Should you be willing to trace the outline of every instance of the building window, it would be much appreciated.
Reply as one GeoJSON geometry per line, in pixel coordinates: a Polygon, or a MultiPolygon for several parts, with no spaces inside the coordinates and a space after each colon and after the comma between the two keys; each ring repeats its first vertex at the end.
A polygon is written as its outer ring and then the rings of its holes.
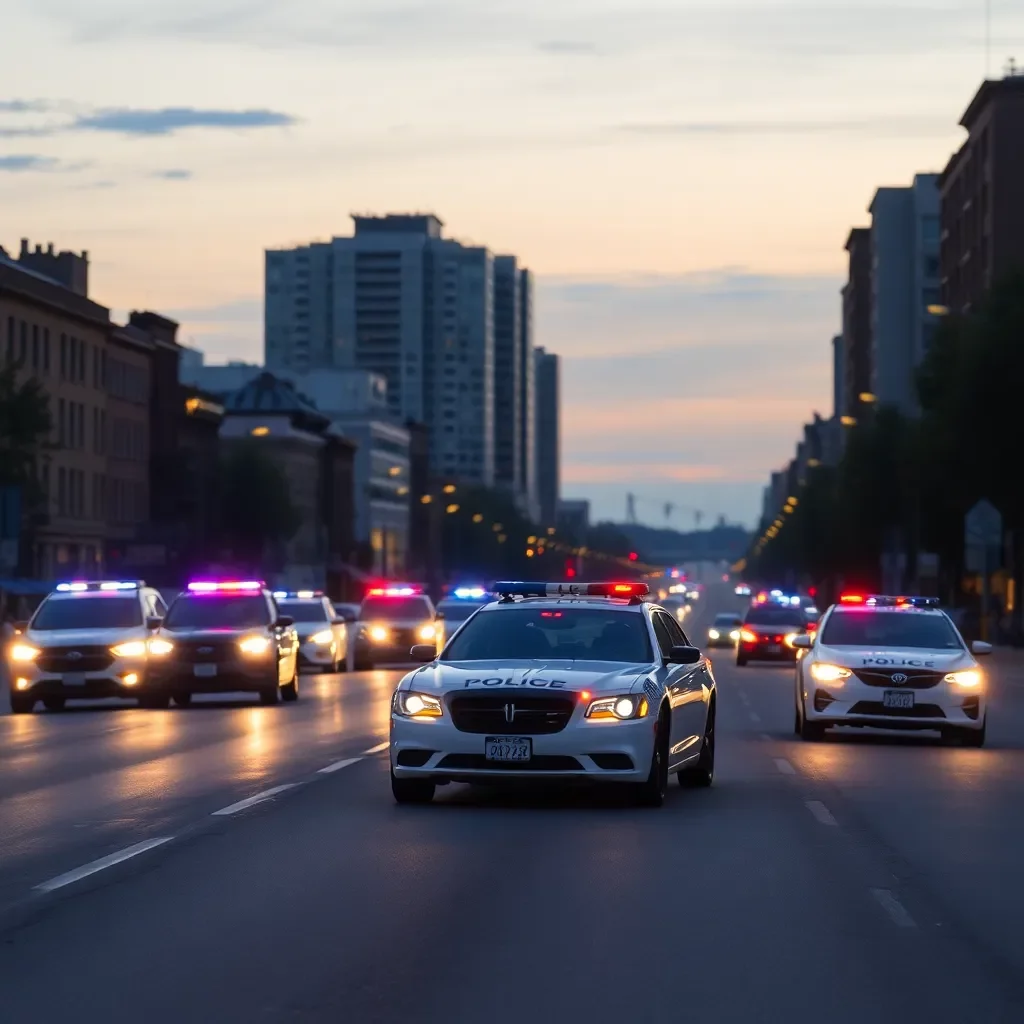
{"type": "Polygon", "coordinates": [[[32,332],[31,357],[31,363],[33,371],[38,371],[40,368],[40,347],[39,330],[38,325],[32,325],[32,332]]]}
{"type": "Polygon", "coordinates": [[[43,344],[42,348],[43,356],[43,372],[48,375],[50,371],[50,332],[49,328],[43,328],[43,344]]]}
{"type": "Polygon", "coordinates": [[[66,429],[66,401],[62,398],[58,400],[58,443],[60,447],[65,447],[66,429]]]}
{"type": "Polygon", "coordinates": [[[19,321],[19,330],[20,334],[19,341],[19,360],[23,367],[27,359],[28,333],[28,326],[25,320],[19,321]]]}
{"type": "Polygon", "coordinates": [[[60,356],[59,375],[61,379],[66,379],[67,375],[67,359],[68,339],[66,334],[62,333],[60,337],[60,356]]]}
{"type": "Polygon", "coordinates": [[[93,388],[100,389],[100,349],[96,347],[93,351],[93,388]]]}
{"type": "Polygon", "coordinates": [[[65,467],[58,467],[57,505],[58,514],[62,516],[66,514],[67,492],[67,475],[65,467]]]}

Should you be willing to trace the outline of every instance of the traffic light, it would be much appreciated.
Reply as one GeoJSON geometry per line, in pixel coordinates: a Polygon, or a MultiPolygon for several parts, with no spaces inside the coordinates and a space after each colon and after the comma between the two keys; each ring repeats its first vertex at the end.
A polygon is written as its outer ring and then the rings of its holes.
{"type": "Polygon", "coordinates": [[[628,557],[630,561],[634,561],[634,562],[638,560],[638,556],[637,552],[630,552],[628,557]]]}
{"type": "Polygon", "coordinates": [[[571,579],[576,578],[576,570],[573,558],[567,558],[565,565],[565,572],[566,578],[571,579]]]}

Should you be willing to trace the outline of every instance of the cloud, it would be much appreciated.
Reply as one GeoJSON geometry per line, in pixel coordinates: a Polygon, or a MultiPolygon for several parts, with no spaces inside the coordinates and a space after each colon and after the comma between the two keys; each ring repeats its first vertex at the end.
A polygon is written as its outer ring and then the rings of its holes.
{"type": "Polygon", "coordinates": [[[50,105],[49,101],[43,100],[34,100],[13,99],[9,100],[0,100],[0,113],[21,113],[44,112],[50,109],[50,105]]]}
{"type": "Polygon", "coordinates": [[[556,55],[590,55],[598,53],[598,48],[592,43],[580,41],[554,39],[538,43],[538,49],[545,53],[556,55]]]}
{"type": "Polygon", "coordinates": [[[60,162],[56,158],[29,154],[14,154],[4,156],[0,154],[0,172],[20,173],[25,172],[43,172],[54,171],[60,168],[60,162]]]}
{"type": "Polygon", "coordinates": [[[615,125],[611,130],[618,133],[659,137],[688,136],[788,136],[834,134],[856,135],[891,138],[943,138],[949,135],[951,129],[949,117],[907,116],[878,115],[874,117],[851,119],[838,118],[832,119],[734,120],[637,123],[615,125]]]}
{"type": "Polygon", "coordinates": [[[185,169],[167,169],[154,172],[152,176],[160,179],[173,181],[190,180],[193,176],[193,172],[185,169]]]}
{"type": "Polygon", "coordinates": [[[69,129],[144,136],[163,136],[187,129],[252,129],[294,125],[297,119],[287,114],[264,109],[240,110],[222,110],[181,107],[177,108],[149,109],[113,108],[78,117],[69,125],[69,129]]]}

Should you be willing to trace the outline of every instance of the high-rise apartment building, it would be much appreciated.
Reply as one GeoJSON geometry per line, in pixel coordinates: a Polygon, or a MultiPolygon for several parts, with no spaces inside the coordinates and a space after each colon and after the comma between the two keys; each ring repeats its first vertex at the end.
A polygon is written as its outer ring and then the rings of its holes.
{"type": "Polygon", "coordinates": [[[524,268],[520,272],[519,295],[520,309],[518,323],[521,338],[517,347],[520,369],[519,381],[521,417],[519,446],[521,452],[519,477],[516,490],[524,498],[527,512],[531,519],[537,520],[540,515],[537,492],[536,432],[535,368],[533,322],[533,274],[524,268]]]}
{"type": "Polygon", "coordinates": [[[878,403],[896,407],[910,416],[918,412],[915,372],[930,344],[938,325],[939,287],[939,195],[937,174],[918,174],[910,187],[888,187],[877,189],[871,205],[871,332],[870,391],[878,403]]]}
{"type": "Polygon", "coordinates": [[[516,492],[523,474],[521,442],[522,436],[522,361],[519,350],[524,336],[520,326],[521,303],[519,293],[521,277],[515,256],[497,256],[494,261],[494,335],[495,339],[494,416],[495,483],[506,491],[516,492]]]}
{"type": "Polygon", "coordinates": [[[535,382],[536,424],[535,433],[538,499],[541,525],[554,526],[557,522],[560,492],[560,441],[559,356],[547,352],[542,348],[536,348],[534,353],[535,363],[535,382]]]}
{"type": "Polygon", "coordinates": [[[866,401],[861,396],[869,394],[871,385],[871,228],[854,228],[849,234],[845,247],[849,255],[848,279],[842,290],[843,328],[843,403],[841,417],[847,420],[857,420],[866,401]]]}
{"type": "Polygon", "coordinates": [[[955,313],[971,313],[994,283],[1016,270],[1024,269],[1024,122],[1024,74],[1010,73],[1004,79],[984,81],[960,121],[969,137],[949,161],[938,182],[941,195],[941,280],[942,304],[955,313]]]}

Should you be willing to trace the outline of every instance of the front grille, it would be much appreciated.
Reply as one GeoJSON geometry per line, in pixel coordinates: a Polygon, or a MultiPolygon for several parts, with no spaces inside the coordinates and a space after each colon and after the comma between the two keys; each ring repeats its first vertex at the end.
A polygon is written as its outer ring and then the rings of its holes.
{"type": "Polygon", "coordinates": [[[237,649],[237,640],[225,641],[221,640],[211,641],[202,641],[186,640],[184,641],[173,641],[175,645],[175,653],[177,660],[188,663],[203,663],[220,662],[231,659],[237,649]]]}
{"type": "Polygon", "coordinates": [[[905,718],[946,718],[945,714],[940,706],[932,704],[918,704],[911,708],[886,708],[882,702],[870,701],[860,701],[853,705],[849,712],[850,715],[866,715],[905,718]]]}
{"type": "Polygon", "coordinates": [[[466,694],[452,698],[449,705],[454,725],[460,731],[477,734],[490,734],[545,735],[559,732],[566,727],[576,704],[570,699],[507,694],[503,696],[492,694],[476,696],[466,694]]]}
{"type": "Polygon", "coordinates": [[[36,660],[36,666],[43,672],[55,674],[102,671],[110,667],[115,660],[107,646],[82,645],[82,646],[45,647],[36,660]]]}
{"type": "Polygon", "coordinates": [[[891,688],[898,686],[913,689],[925,689],[937,686],[944,678],[945,673],[933,670],[909,668],[875,669],[868,669],[862,668],[854,670],[855,676],[862,682],[869,686],[891,688]],[[901,674],[907,677],[905,682],[895,683],[892,678],[894,674],[901,674]]]}
{"type": "Polygon", "coordinates": [[[826,710],[829,705],[835,702],[835,698],[826,691],[820,689],[816,689],[813,703],[815,712],[822,712],[826,710]]]}
{"type": "Polygon", "coordinates": [[[538,755],[525,762],[511,762],[491,761],[481,754],[451,754],[444,757],[437,767],[441,769],[459,770],[530,771],[582,771],[582,765],[575,757],[564,755],[538,755]]]}

